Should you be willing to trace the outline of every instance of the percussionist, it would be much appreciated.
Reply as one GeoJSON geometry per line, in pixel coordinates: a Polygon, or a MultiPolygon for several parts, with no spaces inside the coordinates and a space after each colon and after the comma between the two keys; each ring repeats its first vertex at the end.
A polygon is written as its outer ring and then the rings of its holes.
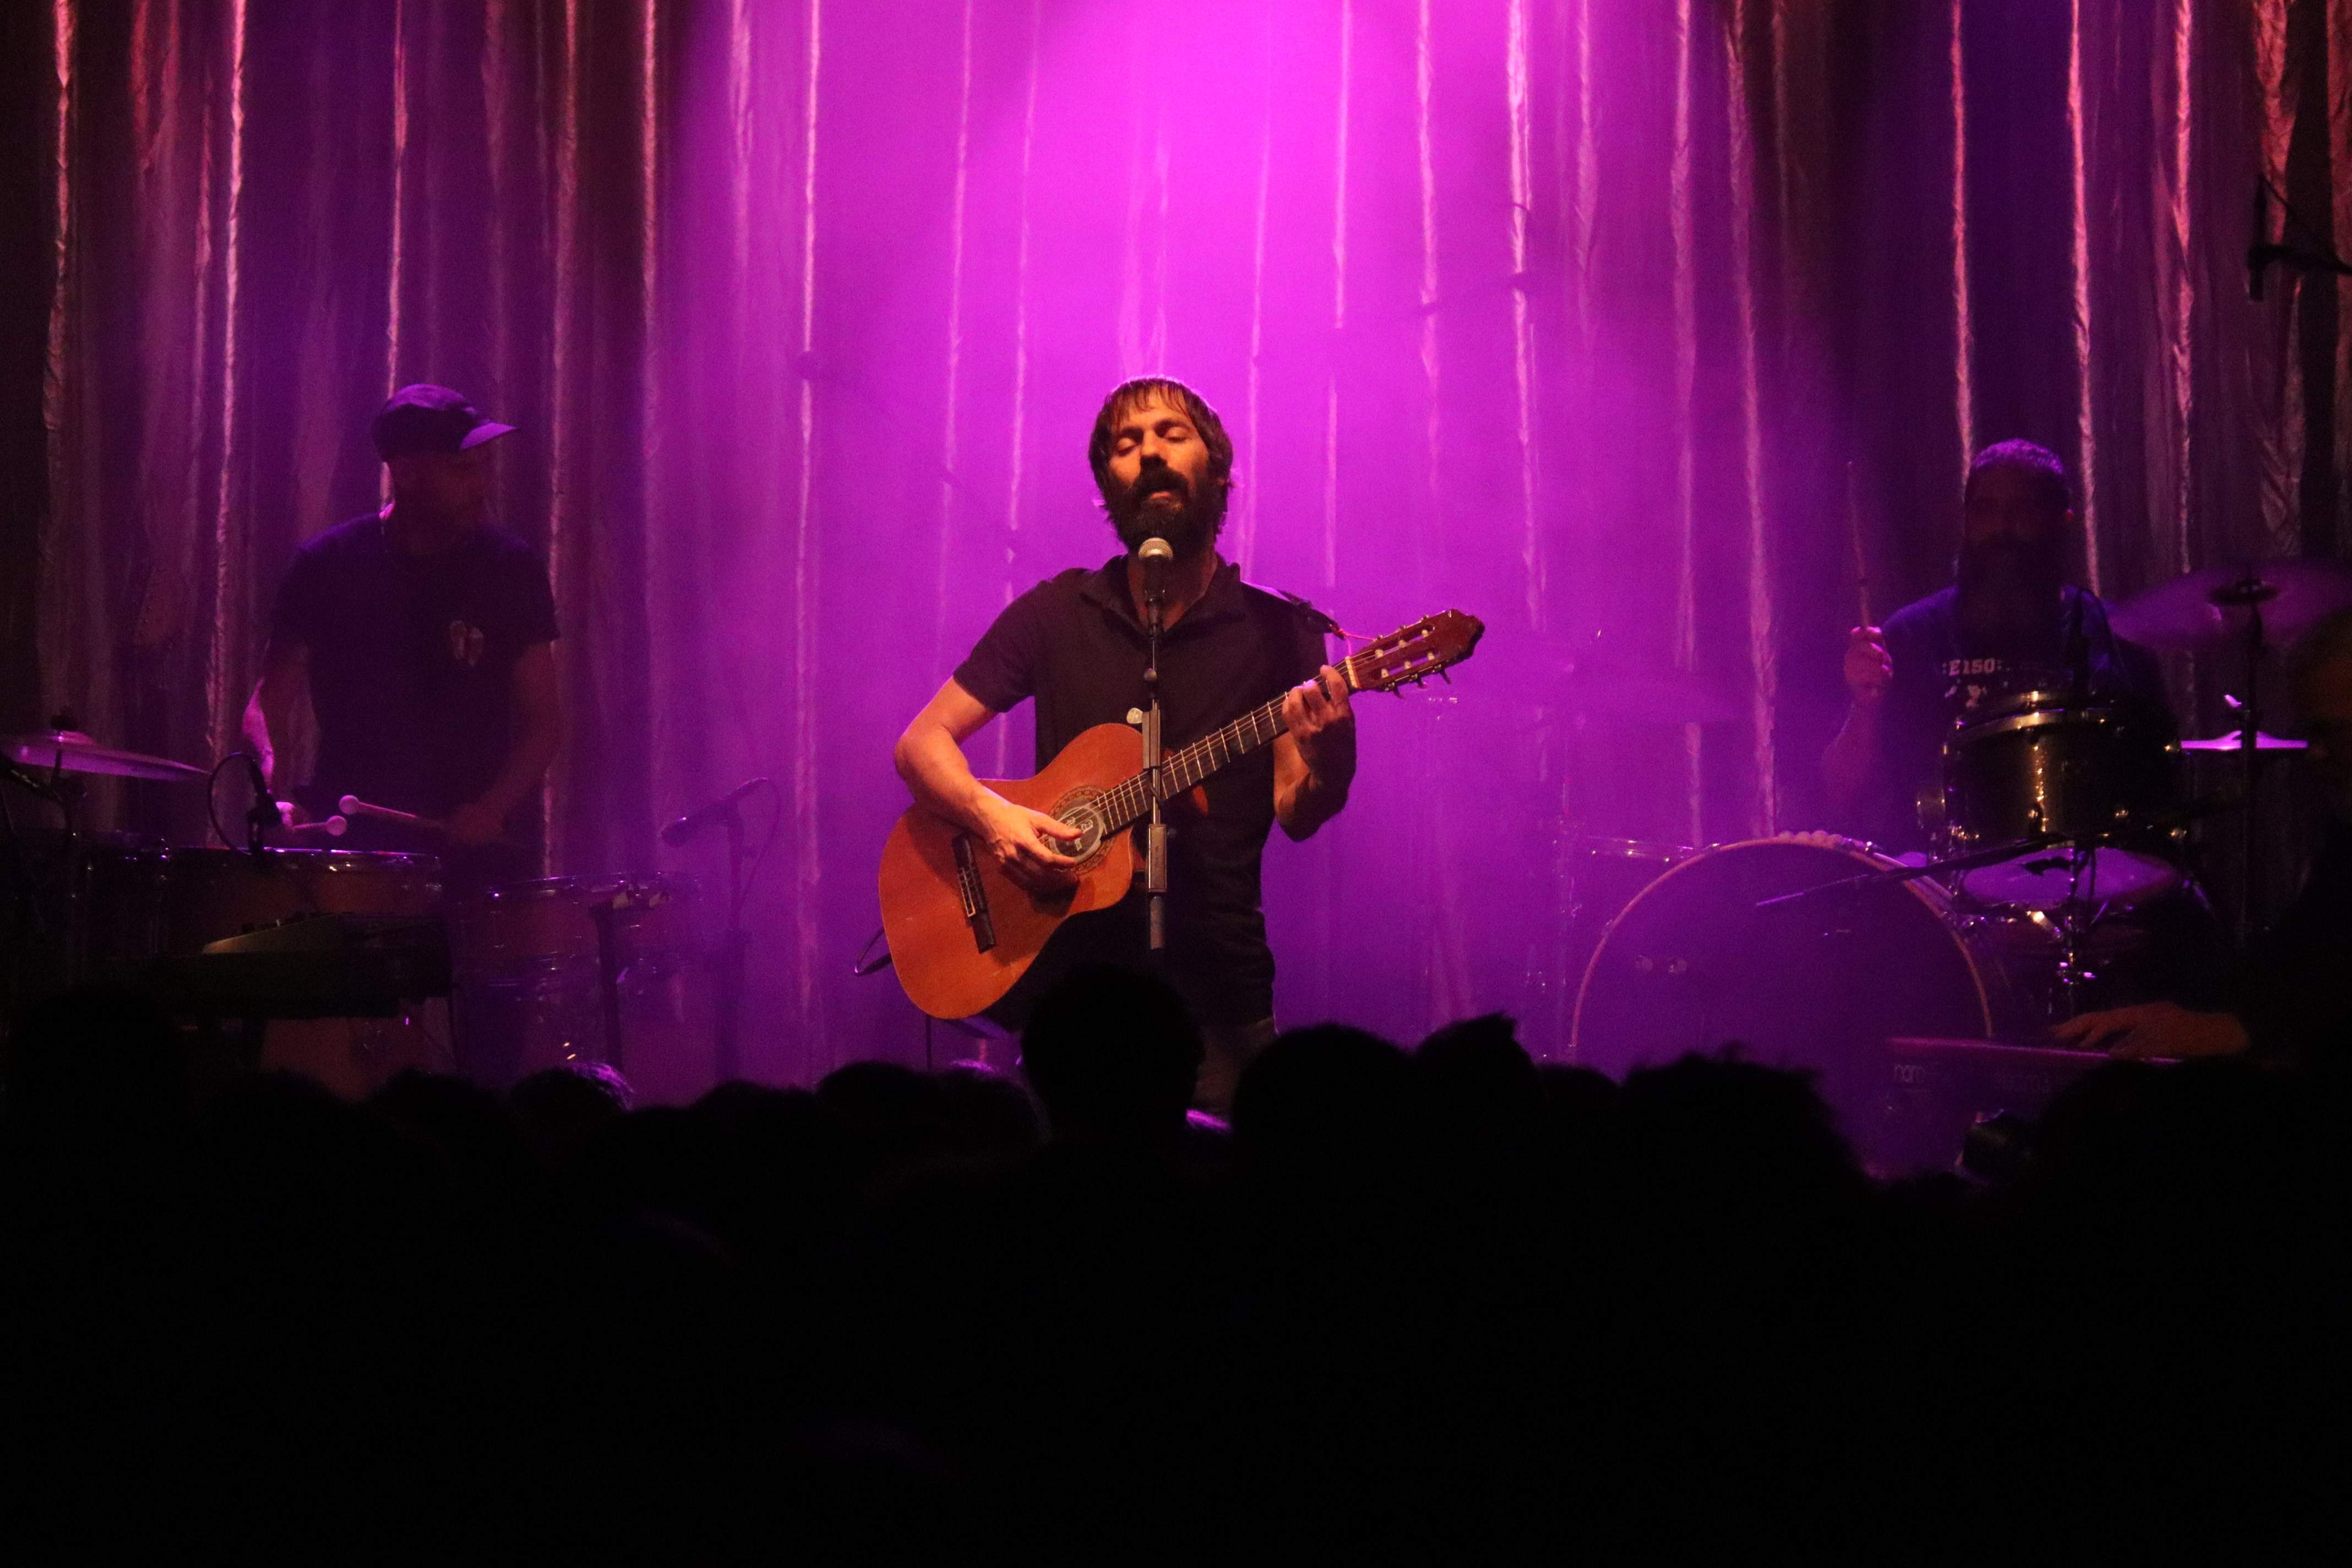
{"type": "Polygon", "coordinates": [[[418,384],[396,391],[372,422],[372,439],[391,477],[391,505],[327,530],[299,549],[278,594],[261,672],[245,713],[245,735],[275,790],[279,787],[277,747],[306,691],[320,731],[314,775],[292,792],[304,816],[331,813],[343,795],[435,820],[436,831],[355,818],[349,845],[441,855],[446,883],[457,893],[533,876],[534,854],[508,835],[509,821],[536,793],[561,742],[562,722],[551,643],[558,634],[547,563],[530,544],[486,522],[490,443],[513,428],[487,419],[458,392],[418,384]]]}

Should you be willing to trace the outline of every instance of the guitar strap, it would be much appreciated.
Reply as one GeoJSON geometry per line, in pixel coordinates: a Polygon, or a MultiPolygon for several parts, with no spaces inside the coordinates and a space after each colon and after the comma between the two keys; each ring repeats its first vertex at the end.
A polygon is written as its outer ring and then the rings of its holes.
{"type": "Polygon", "coordinates": [[[1363,640],[1345,632],[1334,618],[1300,595],[1278,588],[1266,590],[1287,601],[1324,635],[1354,641],[1363,640]]]}

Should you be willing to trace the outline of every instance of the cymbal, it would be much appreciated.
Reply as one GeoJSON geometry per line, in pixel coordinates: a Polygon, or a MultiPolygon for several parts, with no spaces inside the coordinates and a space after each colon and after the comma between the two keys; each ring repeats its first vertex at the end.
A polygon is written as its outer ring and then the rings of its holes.
{"type": "Polygon", "coordinates": [[[2352,606],[2352,567],[2328,558],[2285,558],[2270,561],[2205,568],[2154,586],[2109,609],[2109,624],[2117,636],[2150,647],[2187,651],[2236,650],[2243,647],[2247,627],[2244,605],[2260,605],[2266,640],[2276,646],[2291,642],[2335,611],[2352,606]]]}
{"type": "MultiPolygon", "coordinates": [[[[2222,735],[2209,738],[2184,740],[2179,743],[2184,751],[2223,752],[2242,752],[2242,731],[2232,731],[2222,735]]],[[[2302,740],[2279,737],[2257,731],[2254,750],[2260,752],[2294,752],[2306,750],[2309,742],[2302,740]]]]}
{"type": "Polygon", "coordinates": [[[76,731],[57,730],[0,737],[0,756],[28,768],[73,773],[114,776],[161,782],[198,783],[207,777],[206,770],[163,758],[98,744],[89,735],[76,731]]]}

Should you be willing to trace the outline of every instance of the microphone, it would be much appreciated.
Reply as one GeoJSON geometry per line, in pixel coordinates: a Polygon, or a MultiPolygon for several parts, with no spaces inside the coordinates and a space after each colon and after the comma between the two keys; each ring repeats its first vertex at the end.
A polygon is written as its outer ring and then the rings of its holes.
{"type": "Polygon", "coordinates": [[[740,802],[757,789],[772,782],[763,776],[747,781],[719,798],[675,819],[661,830],[660,837],[665,845],[674,847],[683,846],[710,826],[734,814],[740,802]]]}
{"type": "Polygon", "coordinates": [[[2249,271],[2249,300],[2259,302],[2264,300],[2264,274],[2273,251],[2267,241],[2268,221],[2268,179],[2258,176],[2253,205],[2253,224],[2247,261],[2249,271]]]}
{"type": "Polygon", "coordinates": [[[1147,539],[1138,547],[1137,555],[1143,567],[1145,595],[1148,602],[1156,605],[1164,599],[1166,572],[1172,560],[1172,549],[1165,539],[1155,536],[1147,539]]]}

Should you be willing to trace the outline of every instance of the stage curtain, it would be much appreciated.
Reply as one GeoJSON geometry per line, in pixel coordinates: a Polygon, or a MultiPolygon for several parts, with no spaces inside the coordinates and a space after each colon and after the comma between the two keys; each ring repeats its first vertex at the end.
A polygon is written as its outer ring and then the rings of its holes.
{"type": "MultiPolygon", "coordinates": [[[[851,1057],[940,1052],[887,978],[853,979],[881,835],[903,803],[889,742],[1012,593],[1110,551],[1082,454],[1096,400],[1119,376],[1167,367],[1220,405],[1240,452],[1226,553],[1366,634],[1452,604],[1486,617],[1489,638],[1451,687],[1363,708],[1363,773],[1349,813],[1309,845],[1269,847],[1267,893],[1286,1022],[1339,1016],[1405,1037],[1462,1011],[1510,1008],[1548,1050],[1566,1016],[1561,854],[1576,832],[1695,844],[1814,826],[1844,630],[1947,581],[1966,455],[2009,436],[2053,446],[2082,479],[2087,580],[2116,597],[2210,562],[2341,551],[2348,500],[2342,286],[2273,270],[2256,304],[2245,269],[2258,178],[2279,187],[2306,247],[2331,246],[2346,216],[2352,0],[1329,0],[1143,9],[1069,0],[47,0],[7,22],[11,141],[36,162],[9,185],[5,634],[10,728],[66,710],[106,741],[205,763],[233,747],[275,583],[299,541],[382,499],[364,423],[393,384],[440,380],[521,428],[500,447],[496,512],[552,560],[571,741],[543,802],[551,873],[668,868],[719,880],[716,849],[661,850],[660,820],[751,775],[772,777],[781,811],[752,900],[757,1074],[804,1079],[851,1057]],[[1710,721],[1570,709],[1570,661],[1705,689],[1710,721]]],[[[138,787],[100,793],[105,821],[195,842],[203,816],[187,799],[138,787]]],[[[2224,668],[2170,669],[2190,728],[2221,728],[2224,668]]],[[[976,743],[984,771],[1032,771],[1018,716],[976,743]]]]}

